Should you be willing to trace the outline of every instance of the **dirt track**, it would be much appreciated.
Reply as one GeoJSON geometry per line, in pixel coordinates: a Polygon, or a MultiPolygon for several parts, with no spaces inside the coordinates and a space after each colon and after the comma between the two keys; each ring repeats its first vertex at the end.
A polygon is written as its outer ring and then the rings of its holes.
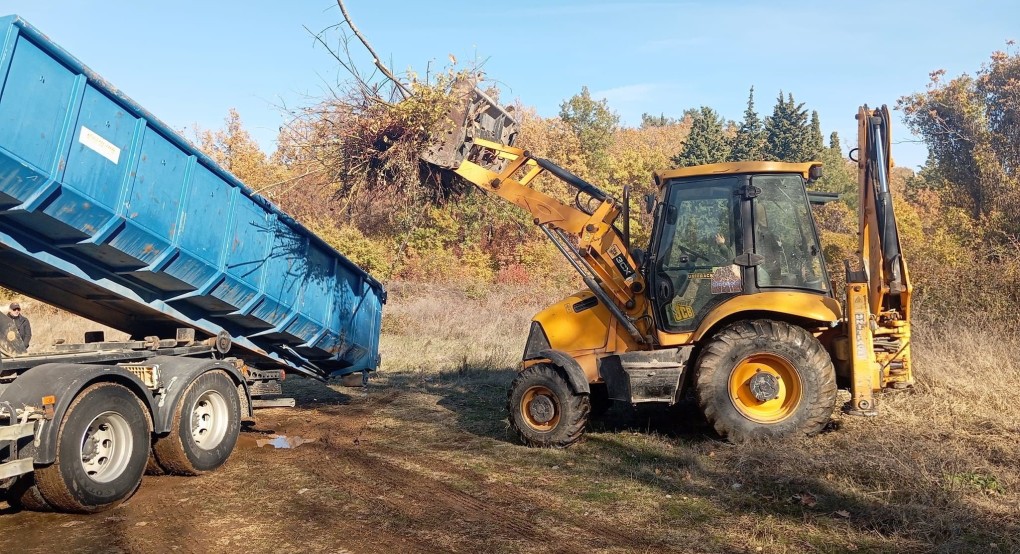
{"type": "MultiPolygon", "coordinates": [[[[692,405],[678,412],[634,412],[616,406],[605,420],[594,421],[585,441],[566,450],[528,449],[511,440],[505,419],[506,390],[514,370],[467,369],[444,372],[381,372],[370,390],[333,389],[308,380],[287,380],[284,392],[299,399],[297,408],[259,411],[258,424],[243,431],[237,450],[223,468],[202,477],[146,477],[139,492],[121,507],[93,516],[14,512],[0,503],[0,546],[4,551],[53,552],[395,552],[401,554],[433,552],[571,552],[731,552],[735,553],[866,552],[1020,552],[1020,523],[1010,480],[995,494],[969,488],[947,489],[947,481],[913,478],[913,468],[931,458],[937,450],[946,452],[939,463],[962,476],[975,455],[958,458],[939,429],[908,442],[894,434],[885,443],[880,428],[927,399],[918,395],[886,398],[886,418],[850,419],[834,414],[833,431],[808,439],[735,446],[717,440],[692,405]],[[293,449],[258,448],[257,442],[278,435],[312,440],[293,449]],[[898,469],[891,479],[913,488],[899,492],[875,480],[877,467],[898,469]],[[851,459],[861,444],[869,444],[876,452],[851,459]]],[[[1015,452],[966,435],[988,452],[986,459],[1015,466],[1015,452]]],[[[1003,476],[1006,470],[996,467],[988,473],[1003,476]]]]}
{"type": "MultiPolygon", "coordinates": [[[[288,388],[300,398],[298,408],[259,411],[257,424],[243,432],[237,451],[222,469],[201,477],[146,477],[139,492],[125,504],[107,513],[85,516],[4,511],[0,518],[0,544],[5,550],[27,545],[39,552],[269,551],[360,552],[566,552],[660,550],[666,545],[635,530],[628,530],[557,510],[541,495],[511,486],[489,472],[453,466],[442,458],[445,449],[408,451],[391,435],[395,416],[417,412],[419,394],[396,387],[348,396],[307,381],[288,388]],[[278,434],[315,440],[291,450],[256,447],[257,441],[278,434]]],[[[477,440],[467,431],[454,431],[453,436],[441,436],[443,443],[477,440]]],[[[438,418],[457,416],[433,405],[438,418]]]]}

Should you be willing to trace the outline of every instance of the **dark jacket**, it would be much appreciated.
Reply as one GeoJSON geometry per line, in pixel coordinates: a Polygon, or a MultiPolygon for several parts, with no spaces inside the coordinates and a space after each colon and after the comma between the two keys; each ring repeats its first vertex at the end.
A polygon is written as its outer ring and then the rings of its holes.
{"type": "Polygon", "coordinates": [[[26,349],[29,347],[32,334],[31,331],[31,327],[28,318],[22,315],[15,317],[7,316],[12,319],[20,337],[22,340],[26,349]]]}

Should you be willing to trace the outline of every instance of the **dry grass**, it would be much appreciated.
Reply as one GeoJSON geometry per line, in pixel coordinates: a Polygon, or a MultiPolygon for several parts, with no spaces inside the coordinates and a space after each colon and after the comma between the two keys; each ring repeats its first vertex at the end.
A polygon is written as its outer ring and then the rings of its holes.
{"type": "Polygon", "coordinates": [[[532,316],[555,298],[568,295],[571,291],[542,292],[523,286],[514,287],[494,286],[488,291],[466,291],[447,286],[419,283],[396,283],[389,285],[389,302],[384,308],[382,347],[384,372],[413,370],[430,373],[477,368],[493,370],[512,369],[520,360],[532,316]]]}
{"type": "Polygon", "coordinates": [[[481,468],[509,486],[520,487],[563,510],[625,528],[642,529],[682,550],[792,552],[817,551],[1020,552],[1020,410],[1012,400],[1020,385],[1020,365],[1014,360],[1018,339],[961,321],[916,322],[914,341],[918,386],[911,392],[882,394],[878,418],[858,418],[836,413],[828,431],[811,439],[733,446],[716,439],[693,406],[674,411],[636,412],[618,405],[603,422],[595,422],[586,442],[565,451],[538,451],[512,445],[505,421],[505,394],[534,313],[560,295],[503,290],[475,299],[452,289],[405,284],[396,286],[384,316],[383,369],[378,376],[385,385],[419,392],[420,404],[397,413],[387,430],[402,449],[442,453],[452,467],[481,468]]]}
{"type": "MultiPolygon", "coordinates": [[[[918,385],[913,392],[882,395],[878,418],[859,418],[835,414],[829,430],[814,438],[733,446],[717,439],[693,407],[638,412],[617,405],[604,420],[593,423],[585,441],[567,450],[535,450],[518,445],[509,434],[505,410],[506,392],[522,350],[532,314],[569,291],[547,293],[504,287],[472,293],[431,285],[401,283],[390,285],[390,302],[384,311],[383,366],[368,393],[348,390],[323,404],[323,389],[313,389],[313,410],[292,414],[306,425],[350,426],[341,436],[355,435],[371,446],[363,462],[371,468],[385,460],[386,471],[357,477],[333,475],[330,464],[349,465],[352,451],[344,450],[336,462],[324,461],[313,483],[300,485],[316,492],[316,510],[346,512],[351,505],[364,505],[366,519],[395,534],[458,550],[525,552],[542,550],[728,552],[1020,552],[1020,411],[1011,400],[1020,386],[1020,365],[1014,360],[1019,340],[968,321],[918,321],[914,327],[918,385]],[[439,498],[437,492],[486,502],[484,533],[460,522],[426,517],[430,510],[452,510],[462,518],[479,509],[439,498]],[[351,492],[338,495],[320,481],[351,479],[351,492]],[[333,417],[375,405],[371,417],[333,417]],[[388,510],[374,511],[379,494],[386,494],[388,510]],[[521,525],[533,529],[536,536],[520,536],[521,525]],[[398,471],[406,480],[389,479],[398,471]],[[506,512],[505,525],[496,515],[506,512]]],[[[92,326],[23,301],[41,333],[76,335],[92,326]]]]}

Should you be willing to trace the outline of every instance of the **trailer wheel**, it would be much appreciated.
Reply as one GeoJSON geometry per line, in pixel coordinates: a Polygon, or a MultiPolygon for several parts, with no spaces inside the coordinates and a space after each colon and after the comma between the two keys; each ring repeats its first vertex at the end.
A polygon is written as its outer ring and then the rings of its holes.
{"type": "Polygon", "coordinates": [[[830,357],[816,338],[803,328],[782,322],[769,320],[736,322],[717,333],[705,347],[697,362],[696,373],[698,402],[706,418],[718,433],[732,442],[742,442],[749,439],[791,436],[797,434],[813,435],[821,431],[831,416],[836,400],[835,372],[830,357]]]}
{"type": "Polygon", "coordinates": [[[49,512],[53,511],[53,507],[43,498],[35,483],[33,474],[28,474],[17,477],[7,492],[7,502],[13,508],[20,510],[22,509],[41,512],[49,512]]]}
{"type": "Polygon", "coordinates": [[[573,392],[563,375],[549,364],[537,364],[525,369],[518,374],[511,385],[508,396],[509,423],[525,445],[536,447],[566,447],[578,441],[582,436],[589,416],[590,406],[588,395],[573,392]]]}
{"type": "Polygon", "coordinates": [[[167,473],[179,475],[198,475],[217,468],[227,461],[235,446],[240,430],[240,403],[234,382],[225,372],[216,370],[204,373],[194,380],[176,405],[169,435],[157,439],[153,451],[159,466],[167,473]]]}
{"type": "Polygon", "coordinates": [[[114,507],[135,492],[140,485],[148,455],[151,436],[148,415],[137,397],[126,387],[112,383],[99,383],[90,386],[78,394],[63,417],[57,436],[56,458],[53,464],[35,471],[36,486],[44,501],[59,511],[83,513],[93,513],[114,507]]]}

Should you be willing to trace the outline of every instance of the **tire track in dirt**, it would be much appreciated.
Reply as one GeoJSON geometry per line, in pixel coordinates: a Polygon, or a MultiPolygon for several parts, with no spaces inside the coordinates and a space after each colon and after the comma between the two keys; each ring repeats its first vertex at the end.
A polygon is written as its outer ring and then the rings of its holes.
{"type": "MultiPolygon", "coordinates": [[[[370,403],[340,408],[315,409],[313,420],[323,418],[328,430],[320,443],[311,445],[322,455],[295,457],[292,462],[302,465],[324,483],[358,498],[376,499],[395,516],[410,521],[413,529],[425,534],[436,529],[448,531],[453,540],[468,548],[475,543],[469,535],[485,529],[487,539],[517,544],[522,541],[535,548],[551,548],[558,552],[583,554],[595,548],[638,549],[664,545],[660,542],[595,523],[541,505],[523,491],[504,487],[491,497],[485,495],[481,498],[460,490],[436,478],[403,466],[398,462],[408,458],[408,453],[381,445],[370,428],[371,420],[381,410],[397,400],[402,392],[392,391],[370,403]],[[458,531],[450,528],[452,522],[470,522],[472,529],[458,531]],[[552,521],[538,522],[533,520],[550,516],[552,521]]],[[[475,472],[465,472],[421,451],[413,456],[413,464],[437,467],[477,483],[484,483],[484,477],[475,472]]],[[[450,544],[421,544],[428,552],[450,548],[450,544]]]]}
{"type": "Polygon", "coordinates": [[[260,413],[258,426],[243,433],[246,442],[225,467],[204,477],[147,477],[140,491],[125,504],[108,513],[90,516],[24,513],[12,514],[5,522],[38,550],[71,552],[211,552],[244,550],[263,553],[297,545],[311,552],[397,552],[405,554],[440,552],[556,552],[584,554],[594,551],[641,551],[669,546],[633,530],[621,529],[560,509],[553,500],[525,487],[489,482],[490,474],[447,461],[430,450],[427,438],[419,450],[395,445],[385,426],[394,417],[405,430],[416,425],[417,412],[396,415],[390,407],[401,400],[418,402],[414,391],[388,389],[376,398],[359,398],[348,404],[319,404],[296,410],[270,410],[260,413]],[[273,434],[298,435],[316,440],[297,449],[278,450],[254,448],[256,440],[273,434]]]}
{"type": "Polygon", "coordinates": [[[354,506],[345,505],[339,514],[327,507],[325,511],[315,500],[301,496],[291,497],[286,501],[287,515],[304,514],[308,517],[331,519],[328,525],[328,535],[339,538],[329,545],[329,551],[348,552],[337,545],[342,545],[354,552],[399,552],[403,554],[431,553],[437,551],[434,545],[422,544],[398,529],[392,532],[378,525],[366,524],[362,513],[354,509],[359,502],[370,504],[369,500],[378,495],[378,491],[367,490],[355,492],[349,487],[332,485],[337,482],[348,484],[334,460],[326,460],[337,456],[329,449],[322,449],[321,445],[336,441],[341,435],[347,444],[355,443],[370,423],[370,418],[377,410],[390,404],[398,398],[400,391],[390,390],[381,396],[353,404],[334,405],[313,403],[304,409],[277,409],[267,410],[261,414],[255,427],[241,434],[244,441],[252,446],[259,439],[274,435],[298,436],[313,443],[301,445],[299,450],[264,450],[272,455],[267,460],[260,451],[256,456],[262,469],[266,471],[299,472],[311,475],[322,488],[343,492],[352,498],[354,506]]]}

